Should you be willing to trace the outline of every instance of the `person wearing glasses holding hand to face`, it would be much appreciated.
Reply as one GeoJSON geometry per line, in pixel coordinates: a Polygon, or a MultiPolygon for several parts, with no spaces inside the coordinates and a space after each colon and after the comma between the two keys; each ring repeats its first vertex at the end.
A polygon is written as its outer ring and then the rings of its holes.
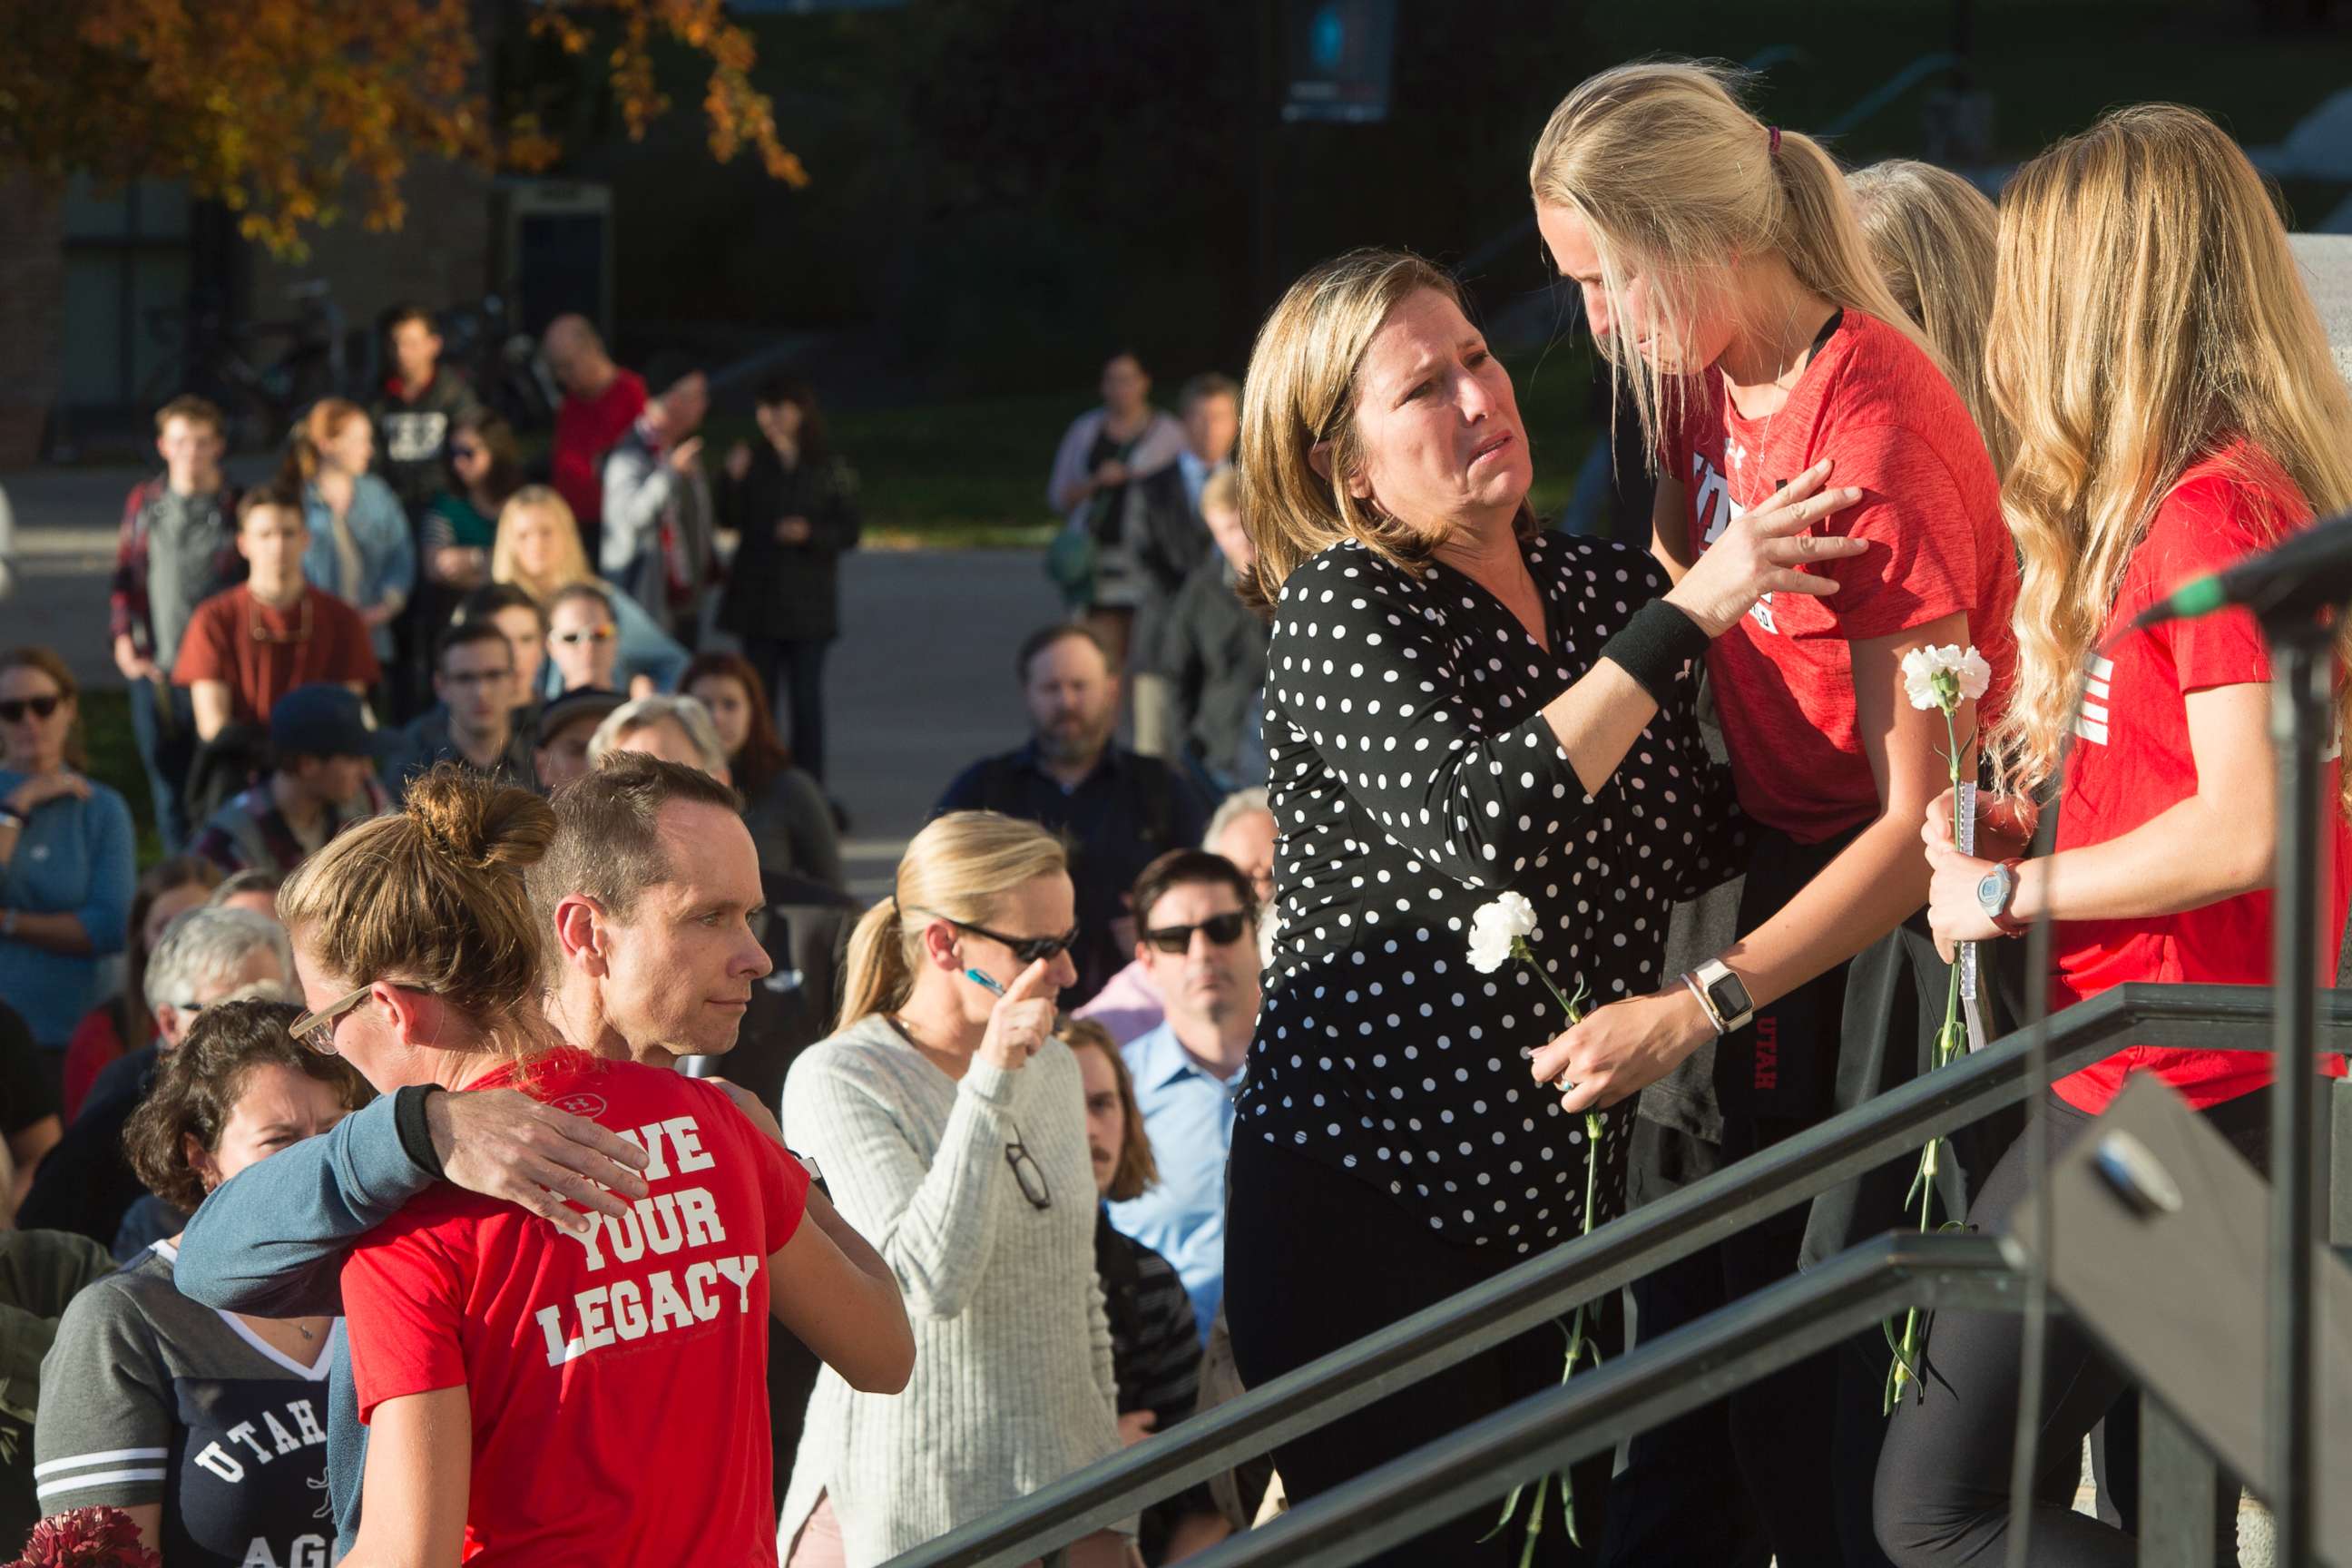
{"type": "MultiPolygon", "coordinates": [[[[831,1372],[819,1376],[782,1513],[778,1554],[793,1568],[880,1563],[1120,1448],[1109,1324],[1095,1267],[1096,1193],[1079,1064],[1053,1033],[1056,995],[1074,983],[1075,897],[1062,844],[1040,827],[991,812],[951,812],[932,821],[908,845],[889,898],[863,916],[849,942],[841,1027],[796,1058],[786,1082],[781,1112],[787,1140],[818,1163],[843,1217],[875,1244],[900,1283],[916,1337],[915,1372],[904,1393],[887,1399],[858,1394],[831,1372]]],[[[1071,1549],[1073,1568],[1127,1563],[1131,1553],[1123,1532],[1102,1531],[1071,1549]]]]}
{"type": "Polygon", "coordinates": [[[1255,904],[1250,879],[1230,859],[1204,850],[1186,849],[1165,854],[1145,869],[1132,894],[1139,935],[1136,954],[1165,1004],[1165,1021],[1122,1048],[1158,1166],[1158,1180],[1146,1193],[1111,1206],[1112,1224],[1173,1264],[1192,1301],[1197,1331],[1204,1342],[1222,1301],[1225,1172],[1238,1090],[1261,1000],[1255,904]]]}
{"type": "Polygon", "coordinates": [[[115,975],[107,961],[124,949],[135,876],[133,827],[127,804],[116,791],[84,775],[77,684],[64,661],[47,648],[25,647],[0,654],[0,997],[23,1016],[41,1053],[48,1095],[55,1096],[62,1079],[65,1050],[77,1022],[104,998],[115,975]]]}

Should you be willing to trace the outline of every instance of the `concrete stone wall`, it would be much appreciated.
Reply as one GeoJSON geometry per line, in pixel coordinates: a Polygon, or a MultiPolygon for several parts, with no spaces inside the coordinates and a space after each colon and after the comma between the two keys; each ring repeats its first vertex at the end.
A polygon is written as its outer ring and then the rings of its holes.
{"type": "Polygon", "coordinates": [[[2352,380],[2352,236],[2325,235],[2298,235],[2291,237],[2294,248],[2306,271],[2306,281],[2318,310],[2339,368],[2352,380]]]}
{"type": "Polygon", "coordinates": [[[59,386],[65,289],[61,192],[24,178],[0,180],[0,470],[31,463],[38,454],[48,412],[59,386]]]}

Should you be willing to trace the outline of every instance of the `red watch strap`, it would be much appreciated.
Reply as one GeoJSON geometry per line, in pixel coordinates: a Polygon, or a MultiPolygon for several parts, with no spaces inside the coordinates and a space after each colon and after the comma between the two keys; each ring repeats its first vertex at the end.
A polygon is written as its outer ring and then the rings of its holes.
{"type": "Polygon", "coordinates": [[[2000,862],[2000,868],[2011,874],[2010,895],[2001,910],[1991,917],[1994,924],[2006,937],[2022,937],[2028,929],[2028,922],[2017,919],[2011,912],[2021,880],[2019,869],[2022,862],[2021,858],[2011,858],[2000,862]]]}

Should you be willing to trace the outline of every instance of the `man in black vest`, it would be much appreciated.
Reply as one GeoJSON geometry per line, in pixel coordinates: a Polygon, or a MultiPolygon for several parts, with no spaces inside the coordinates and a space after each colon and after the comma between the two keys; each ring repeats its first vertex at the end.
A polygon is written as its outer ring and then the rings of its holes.
{"type": "Polygon", "coordinates": [[[963,771],[943,794],[933,814],[982,808],[1036,822],[1068,841],[1080,935],[1072,954],[1079,980],[1058,999],[1064,1008],[1083,1005],[1132,956],[1136,936],[1125,897],[1144,867],[1167,849],[1198,844],[1210,809],[1189,781],[1164,763],[1120,746],[1113,739],[1119,705],[1119,680],[1099,639],[1083,625],[1060,623],[1034,633],[1022,645],[1015,666],[1033,729],[1032,740],[1018,750],[982,760],[963,771]]]}

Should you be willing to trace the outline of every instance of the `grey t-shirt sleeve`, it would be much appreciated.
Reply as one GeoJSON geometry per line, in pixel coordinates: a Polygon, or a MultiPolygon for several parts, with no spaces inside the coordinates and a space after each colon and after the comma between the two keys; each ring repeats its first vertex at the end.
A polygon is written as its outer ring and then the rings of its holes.
{"type": "Polygon", "coordinates": [[[127,1507],[163,1500],[173,1415],[171,1378],[154,1330],[130,1289],[128,1278],[119,1275],[94,1283],[73,1300],[63,1315],[42,1370],[42,1394],[34,1432],[36,1487],[43,1513],[99,1505],[127,1507]]]}

